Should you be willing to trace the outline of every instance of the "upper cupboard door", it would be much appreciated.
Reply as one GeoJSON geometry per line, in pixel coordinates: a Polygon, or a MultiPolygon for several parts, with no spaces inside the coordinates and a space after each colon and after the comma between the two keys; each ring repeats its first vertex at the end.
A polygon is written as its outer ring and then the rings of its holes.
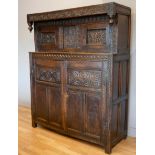
{"type": "Polygon", "coordinates": [[[35,47],[36,51],[48,51],[54,49],[58,49],[59,47],[59,28],[54,26],[49,25],[44,23],[39,23],[35,24],[35,47]]]}
{"type": "Polygon", "coordinates": [[[95,51],[100,52],[106,52],[107,48],[108,33],[108,29],[106,21],[104,24],[104,22],[102,23],[95,23],[87,24],[83,24],[81,28],[82,28],[82,34],[81,32],[82,37],[80,38],[82,38],[81,42],[83,50],[84,49],[86,49],[90,51],[90,50],[94,50],[95,48],[95,51]]]}

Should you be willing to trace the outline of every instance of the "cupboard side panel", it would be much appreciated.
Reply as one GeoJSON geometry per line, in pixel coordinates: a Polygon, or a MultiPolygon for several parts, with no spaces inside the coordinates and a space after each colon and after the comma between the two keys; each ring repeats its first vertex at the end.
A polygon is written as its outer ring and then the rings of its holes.
{"type": "Polygon", "coordinates": [[[114,67],[113,74],[113,95],[112,114],[112,131],[111,129],[112,135],[112,142],[114,146],[118,141],[119,141],[127,136],[127,126],[128,108],[128,81],[129,77],[128,72],[128,65],[129,59],[119,59],[119,56],[117,56],[117,61],[114,61],[113,69],[114,67]]]}
{"type": "Polygon", "coordinates": [[[118,14],[118,25],[117,23],[118,29],[118,53],[129,53],[130,45],[130,16],[126,15],[118,14]]]}

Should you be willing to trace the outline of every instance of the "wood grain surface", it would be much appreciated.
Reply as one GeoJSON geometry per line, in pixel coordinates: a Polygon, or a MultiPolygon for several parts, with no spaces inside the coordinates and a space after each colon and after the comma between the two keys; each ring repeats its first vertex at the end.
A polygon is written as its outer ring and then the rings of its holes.
{"type": "MultiPolygon", "coordinates": [[[[75,139],[64,136],[51,131],[46,129],[42,127],[33,128],[31,124],[31,111],[29,107],[21,106],[19,106],[19,112],[18,135],[19,155],[106,155],[102,147],[97,146],[93,144],[93,145],[89,143],[75,139]]],[[[112,155],[135,155],[136,153],[136,139],[134,138],[128,137],[127,139],[122,141],[115,147],[113,149],[112,155]]]]}

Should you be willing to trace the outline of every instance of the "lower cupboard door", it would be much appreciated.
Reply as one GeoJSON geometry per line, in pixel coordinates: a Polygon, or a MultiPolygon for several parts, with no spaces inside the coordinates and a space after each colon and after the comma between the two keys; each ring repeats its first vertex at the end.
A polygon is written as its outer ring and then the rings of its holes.
{"type": "Polygon", "coordinates": [[[62,128],[62,111],[61,96],[61,91],[60,87],[49,87],[49,121],[50,125],[51,125],[57,128],[62,128]]]}
{"type": "Polygon", "coordinates": [[[66,108],[67,108],[66,115],[66,123],[67,131],[70,133],[74,133],[76,135],[81,135],[83,133],[84,127],[84,118],[83,103],[84,99],[83,101],[84,96],[83,93],[82,93],[78,91],[69,90],[68,92],[68,96],[66,108]]]}
{"type": "Polygon", "coordinates": [[[100,94],[92,93],[86,93],[85,114],[86,121],[85,126],[86,126],[85,129],[85,135],[93,140],[98,141],[100,141],[101,131],[101,106],[102,100],[101,100],[102,98],[100,94]]]}
{"type": "Polygon", "coordinates": [[[36,116],[35,116],[37,120],[44,123],[48,123],[48,108],[47,97],[47,93],[48,91],[46,86],[42,84],[37,84],[36,82],[35,91],[35,104],[36,116]]]}

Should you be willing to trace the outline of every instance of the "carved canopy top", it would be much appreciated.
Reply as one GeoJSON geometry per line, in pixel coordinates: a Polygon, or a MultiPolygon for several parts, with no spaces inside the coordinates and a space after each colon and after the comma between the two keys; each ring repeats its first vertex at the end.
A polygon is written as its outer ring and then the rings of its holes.
{"type": "Polygon", "coordinates": [[[125,15],[130,15],[131,11],[129,7],[124,6],[113,2],[109,3],[102,4],[89,6],[76,8],[61,10],[49,12],[38,13],[30,14],[27,15],[27,21],[30,27],[34,22],[41,21],[53,20],[60,19],[74,18],[78,17],[94,15],[106,14],[109,15],[110,18],[114,16],[118,13],[127,14],[125,15]]]}

